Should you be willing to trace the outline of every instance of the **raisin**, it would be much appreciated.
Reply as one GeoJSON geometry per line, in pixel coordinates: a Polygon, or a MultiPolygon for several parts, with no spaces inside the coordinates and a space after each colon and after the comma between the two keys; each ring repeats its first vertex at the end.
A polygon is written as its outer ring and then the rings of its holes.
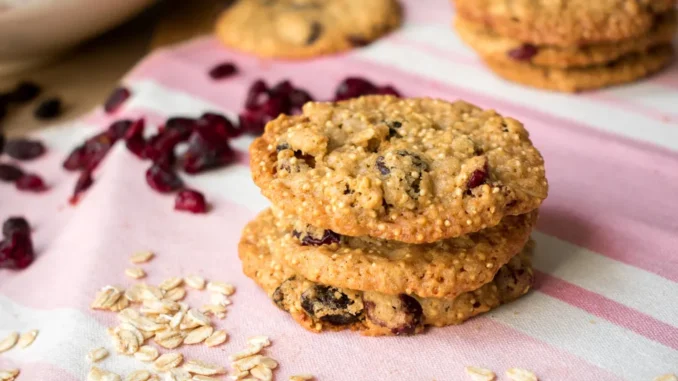
{"type": "Polygon", "coordinates": [[[415,333],[419,330],[423,329],[423,310],[419,302],[413,297],[403,294],[396,296],[375,296],[372,301],[372,293],[365,293],[364,298],[365,314],[369,322],[378,326],[387,328],[393,335],[410,335],[415,333]]]}
{"type": "Polygon", "coordinates": [[[334,325],[347,325],[359,321],[362,310],[351,312],[356,302],[347,295],[336,288],[322,285],[314,285],[303,292],[301,296],[301,306],[310,316],[327,323],[334,325]]]}

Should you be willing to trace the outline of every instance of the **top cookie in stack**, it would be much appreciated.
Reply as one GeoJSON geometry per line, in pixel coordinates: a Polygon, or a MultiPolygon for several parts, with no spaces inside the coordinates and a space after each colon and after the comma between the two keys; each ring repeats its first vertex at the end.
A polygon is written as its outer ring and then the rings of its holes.
{"type": "Polygon", "coordinates": [[[253,179],[274,205],[245,227],[239,249],[245,273],[263,287],[279,307],[289,312],[301,325],[314,331],[349,328],[371,335],[420,333],[425,325],[441,326],[455,324],[523,295],[532,284],[528,238],[537,221],[537,209],[545,198],[548,190],[543,160],[520,122],[460,101],[452,103],[433,99],[402,99],[391,96],[369,96],[338,102],[306,103],[300,116],[282,115],[268,124],[264,135],[254,141],[250,149],[253,179]]]}
{"type": "Polygon", "coordinates": [[[539,1],[525,0],[500,1],[496,0],[455,0],[457,14],[454,25],[462,39],[478,52],[490,68],[502,77],[531,86],[568,92],[592,89],[634,81],[662,69],[670,62],[673,51],[671,43],[676,31],[676,13],[673,0],[603,0],[595,1],[581,0],[539,1]]]}

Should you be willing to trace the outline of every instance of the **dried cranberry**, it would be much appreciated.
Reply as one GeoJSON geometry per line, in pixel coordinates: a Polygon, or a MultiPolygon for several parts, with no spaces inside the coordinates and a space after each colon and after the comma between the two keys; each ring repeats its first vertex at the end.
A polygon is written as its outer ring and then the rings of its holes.
{"type": "Polygon", "coordinates": [[[7,239],[11,237],[12,234],[17,233],[26,234],[30,234],[30,227],[26,219],[22,217],[9,217],[3,224],[2,231],[3,237],[7,239]]]}
{"type": "Polygon", "coordinates": [[[127,132],[133,123],[131,120],[119,120],[114,122],[110,125],[108,129],[108,133],[111,138],[116,141],[124,138],[127,132]]]}
{"type": "Polygon", "coordinates": [[[239,120],[240,128],[244,133],[257,136],[262,134],[264,131],[265,123],[259,112],[248,110],[246,110],[239,115],[239,120]]]}
{"type": "Polygon", "coordinates": [[[363,95],[372,94],[376,93],[376,87],[370,82],[364,79],[355,77],[349,77],[340,83],[336,91],[335,96],[335,101],[343,100],[358,97],[363,95]]]}
{"type": "Polygon", "coordinates": [[[529,44],[524,44],[517,48],[508,51],[507,54],[512,59],[520,61],[528,61],[538,53],[538,49],[536,46],[529,44]]]}
{"type": "Polygon", "coordinates": [[[262,117],[262,121],[265,123],[276,118],[281,114],[285,112],[285,102],[284,98],[278,97],[274,97],[276,98],[271,98],[267,101],[260,107],[258,111],[262,117]]]}
{"type": "Polygon", "coordinates": [[[376,94],[385,95],[392,95],[398,97],[402,96],[400,94],[393,86],[387,85],[388,86],[384,86],[377,89],[376,94]]]}
{"type": "Polygon", "coordinates": [[[126,146],[128,150],[138,157],[144,159],[145,157],[144,150],[145,152],[146,142],[143,135],[145,127],[145,121],[142,117],[132,123],[126,132],[124,137],[126,146]]]}
{"type": "Polygon", "coordinates": [[[83,162],[83,168],[91,170],[95,169],[105,157],[115,142],[108,133],[108,131],[105,131],[94,136],[86,140],[84,145],[83,162]]]}
{"type": "Polygon", "coordinates": [[[26,81],[18,84],[13,91],[8,94],[8,101],[15,103],[24,103],[34,99],[40,94],[41,90],[39,86],[32,82],[26,81]]]}
{"type": "Polygon", "coordinates": [[[313,99],[309,93],[303,90],[299,89],[294,89],[289,95],[289,102],[292,107],[301,108],[305,103],[313,101],[313,99]]]}
{"type": "Polygon", "coordinates": [[[34,111],[34,116],[38,119],[51,119],[56,117],[60,115],[62,111],[62,104],[59,98],[54,97],[45,100],[39,104],[37,108],[34,111]]]}
{"type": "Polygon", "coordinates": [[[118,110],[123,103],[131,96],[131,92],[127,88],[123,87],[118,87],[112,92],[106,101],[104,105],[104,109],[106,113],[113,113],[118,110]]]}
{"type": "Polygon", "coordinates": [[[236,152],[229,146],[225,130],[217,128],[219,126],[203,126],[196,129],[189,140],[189,147],[182,158],[182,167],[185,172],[192,174],[198,173],[203,171],[228,165],[236,160],[236,152]]]}
{"type": "Polygon", "coordinates": [[[472,172],[468,180],[466,185],[469,190],[477,187],[485,183],[487,176],[488,168],[486,163],[483,169],[477,169],[472,172]]]}
{"type": "Polygon", "coordinates": [[[84,145],[80,145],[73,149],[70,153],[65,160],[62,165],[64,169],[71,171],[79,170],[85,167],[85,149],[84,145]]]}
{"type": "Polygon", "coordinates": [[[224,63],[216,65],[209,72],[209,76],[213,79],[217,80],[229,77],[237,73],[237,68],[233,63],[227,62],[229,63],[224,63]]]}
{"type": "Polygon", "coordinates": [[[33,174],[25,174],[18,179],[17,179],[15,184],[17,189],[25,191],[37,192],[41,192],[46,190],[47,188],[43,180],[40,176],[33,174]]]}
{"type": "Polygon", "coordinates": [[[91,187],[94,181],[93,180],[91,171],[86,170],[82,172],[77,181],[74,188],[73,195],[71,199],[71,203],[75,203],[78,199],[81,194],[91,187]]]}
{"type": "Polygon", "coordinates": [[[207,212],[207,206],[204,195],[196,190],[188,189],[182,189],[177,195],[175,199],[175,210],[191,212],[191,213],[200,214],[207,212]]]}
{"type": "Polygon", "coordinates": [[[226,136],[229,138],[234,138],[240,135],[241,129],[235,127],[235,125],[227,118],[223,115],[217,113],[209,112],[205,112],[197,121],[195,126],[203,126],[207,125],[214,126],[222,126],[214,128],[223,128],[226,132],[226,136]]]}
{"type": "Polygon", "coordinates": [[[27,139],[14,139],[8,141],[5,145],[5,153],[11,157],[18,160],[32,160],[44,154],[46,150],[44,146],[40,141],[27,139]]]}
{"type": "Polygon", "coordinates": [[[268,88],[266,84],[263,80],[259,79],[252,84],[249,89],[246,98],[245,107],[250,110],[258,108],[268,97],[268,88]]]}
{"type": "Polygon", "coordinates": [[[172,192],[181,188],[183,183],[176,173],[168,168],[155,164],[146,171],[146,180],[150,187],[159,192],[164,193],[172,192]]]}
{"type": "Polygon", "coordinates": [[[13,165],[9,164],[0,164],[0,181],[9,182],[13,182],[20,178],[23,174],[23,171],[19,168],[13,165]]]}
{"type": "Polygon", "coordinates": [[[295,89],[289,80],[285,80],[280,82],[270,89],[269,94],[274,97],[289,97],[292,92],[295,89]]]}
{"type": "Polygon", "coordinates": [[[179,139],[184,140],[188,139],[196,124],[197,120],[192,118],[184,117],[173,117],[168,119],[165,125],[164,133],[171,133],[179,139]]]}
{"type": "Polygon", "coordinates": [[[25,234],[18,232],[14,232],[6,241],[0,242],[0,266],[16,269],[23,269],[29,266],[34,261],[34,254],[33,245],[29,234],[25,234]]]}
{"type": "Polygon", "coordinates": [[[339,243],[341,239],[340,235],[330,230],[324,230],[323,234],[320,238],[316,238],[309,234],[305,234],[302,238],[300,233],[294,230],[292,234],[298,238],[301,237],[301,246],[316,246],[329,245],[335,243],[339,243]]]}

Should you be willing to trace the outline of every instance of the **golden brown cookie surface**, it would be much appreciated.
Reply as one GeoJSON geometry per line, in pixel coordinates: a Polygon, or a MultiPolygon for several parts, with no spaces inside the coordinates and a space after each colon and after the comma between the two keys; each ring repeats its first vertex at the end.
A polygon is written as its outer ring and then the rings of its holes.
{"type": "Polygon", "coordinates": [[[307,103],[301,116],[281,116],[267,125],[265,134],[254,141],[250,148],[250,160],[254,181],[277,207],[315,226],[349,236],[368,236],[410,243],[425,243],[458,236],[497,225],[504,216],[524,214],[537,208],[546,197],[548,189],[542,157],[530,141],[528,133],[520,122],[460,101],[452,103],[428,98],[402,99],[390,96],[368,96],[341,102],[307,103]]]}
{"type": "Polygon", "coordinates": [[[306,58],[345,50],[368,43],[391,31],[399,25],[401,20],[401,10],[397,0],[240,0],[223,12],[217,22],[216,31],[217,38],[226,45],[263,57],[293,58],[306,58]]]}
{"type": "Polygon", "coordinates": [[[341,288],[309,281],[274,259],[270,254],[269,245],[276,239],[264,233],[262,222],[259,216],[245,227],[239,246],[239,253],[245,274],[262,287],[278,307],[288,312],[304,328],[314,331],[349,329],[357,330],[366,335],[405,335],[421,333],[426,325],[439,326],[459,324],[468,319],[519,297],[528,291],[534,279],[530,261],[531,245],[527,245],[521,254],[517,255],[506,265],[501,268],[492,281],[476,290],[462,294],[455,299],[421,298],[404,294],[391,295],[370,291],[366,292],[341,288]]]}
{"type": "Polygon", "coordinates": [[[574,46],[628,39],[646,35],[653,26],[656,15],[672,9],[675,5],[674,0],[499,0],[454,0],[458,14],[468,20],[485,24],[500,35],[536,45],[574,46]]]}
{"type": "Polygon", "coordinates": [[[634,38],[614,42],[582,46],[574,46],[566,47],[546,45],[538,46],[523,43],[522,41],[502,36],[483,24],[472,22],[456,16],[454,25],[460,37],[481,56],[489,58],[496,62],[506,61],[510,64],[518,62],[530,63],[535,65],[559,68],[581,67],[606,64],[630,53],[643,53],[653,46],[670,43],[675,36],[677,24],[675,10],[661,15],[657,20],[656,25],[645,35],[634,38]]]}
{"type": "Polygon", "coordinates": [[[648,52],[628,55],[606,65],[566,69],[551,68],[520,62],[513,63],[489,59],[485,59],[486,64],[497,74],[509,80],[534,87],[569,92],[597,89],[620,84],[629,83],[657,72],[664,68],[671,62],[673,55],[673,48],[669,45],[662,45],[650,49],[648,52]]]}
{"type": "Polygon", "coordinates": [[[330,231],[315,228],[299,221],[294,217],[276,210],[276,213],[264,213],[259,217],[261,233],[272,236],[270,249],[274,258],[292,269],[298,274],[311,281],[343,288],[397,295],[403,293],[426,298],[454,298],[462,293],[474,290],[489,282],[500,268],[523,249],[537,220],[537,210],[524,215],[505,217],[497,226],[464,236],[444,240],[428,244],[410,244],[366,237],[341,236],[330,231]]]}

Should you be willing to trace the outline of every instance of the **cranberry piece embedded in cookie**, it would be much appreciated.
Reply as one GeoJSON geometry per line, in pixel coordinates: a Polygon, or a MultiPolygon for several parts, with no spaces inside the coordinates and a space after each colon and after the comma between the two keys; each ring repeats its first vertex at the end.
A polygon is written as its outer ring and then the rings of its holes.
{"type": "Polygon", "coordinates": [[[292,234],[296,237],[300,239],[302,246],[316,246],[329,245],[335,243],[339,243],[341,240],[341,236],[338,234],[330,230],[324,230],[321,236],[317,238],[311,234],[307,232],[303,235],[299,232],[295,230],[292,234]]]}
{"type": "Polygon", "coordinates": [[[215,66],[209,71],[209,76],[213,79],[217,80],[227,78],[232,76],[237,73],[237,68],[231,61],[226,63],[222,63],[215,66]]]}
{"type": "Polygon", "coordinates": [[[2,232],[3,237],[6,239],[10,238],[11,235],[15,233],[30,234],[30,227],[28,222],[25,218],[21,217],[10,217],[3,223],[2,232]]]}
{"type": "Polygon", "coordinates": [[[207,212],[207,204],[205,198],[203,194],[195,190],[189,189],[182,189],[177,195],[175,199],[175,210],[184,211],[196,214],[203,214],[207,212]]]}
{"type": "Polygon", "coordinates": [[[131,91],[124,87],[118,87],[110,94],[104,105],[104,109],[106,113],[113,113],[118,110],[127,99],[131,96],[131,91]]]}
{"type": "Polygon", "coordinates": [[[33,174],[25,174],[18,179],[17,179],[15,184],[18,189],[24,191],[37,192],[41,192],[47,190],[47,186],[45,184],[43,180],[40,176],[33,174]]]}
{"type": "Polygon", "coordinates": [[[161,193],[168,193],[182,188],[183,182],[175,172],[168,168],[155,164],[146,171],[146,180],[151,188],[161,193]]]}
{"type": "Polygon", "coordinates": [[[15,159],[20,160],[31,160],[41,156],[45,153],[46,150],[44,146],[40,141],[22,138],[18,139],[13,139],[6,142],[4,150],[6,154],[15,159]]]}
{"type": "Polygon", "coordinates": [[[390,170],[385,164],[384,161],[384,156],[378,156],[376,160],[376,166],[380,173],[385,176],[385,175],[389,175],[391,171],[390,170]]]}
{"type": "Polygon", "coordinates": [[[56,117],[60,115],[62,111],[62,101],[58,98],[54,97],[45,100],[39,104],[37,108],[34,110],[34,114],[35,118],[40,119],[51,119],[56,117]]]}
{"type": "Polygon", "coordinates": [[[508,51],[507,54],[512,59],[520,61],[528,61],[538,53],[538,49],[536,46],[529,44],[524,44],[517,48],[508,51]]]}
{"type": "Polygon", "coordinates": [[[23,171],[19,168],[13,165],[9,164],[0,164],[0,181],[7,182],[13,182],[20,178],[23,174],[23,171]]]}
{"type": "Polygon", "coordinates": [[[362,301],[355,297],[351,297],[337,288],[321,285],[313,285],[302,293],[301,298],[301,306],[310,316],[321,321],[334,325],[347,325],[359,321],[363,310],[362,301]]]}
{"type": "Polygon", "coordinates": [[[472,172],[468,180],[466,185],[469,190],[477,187],[485,183],[487,179],[487,175],[488,171],[487,162],[483,168],[484,169],[477,169],[472,172]]]}

